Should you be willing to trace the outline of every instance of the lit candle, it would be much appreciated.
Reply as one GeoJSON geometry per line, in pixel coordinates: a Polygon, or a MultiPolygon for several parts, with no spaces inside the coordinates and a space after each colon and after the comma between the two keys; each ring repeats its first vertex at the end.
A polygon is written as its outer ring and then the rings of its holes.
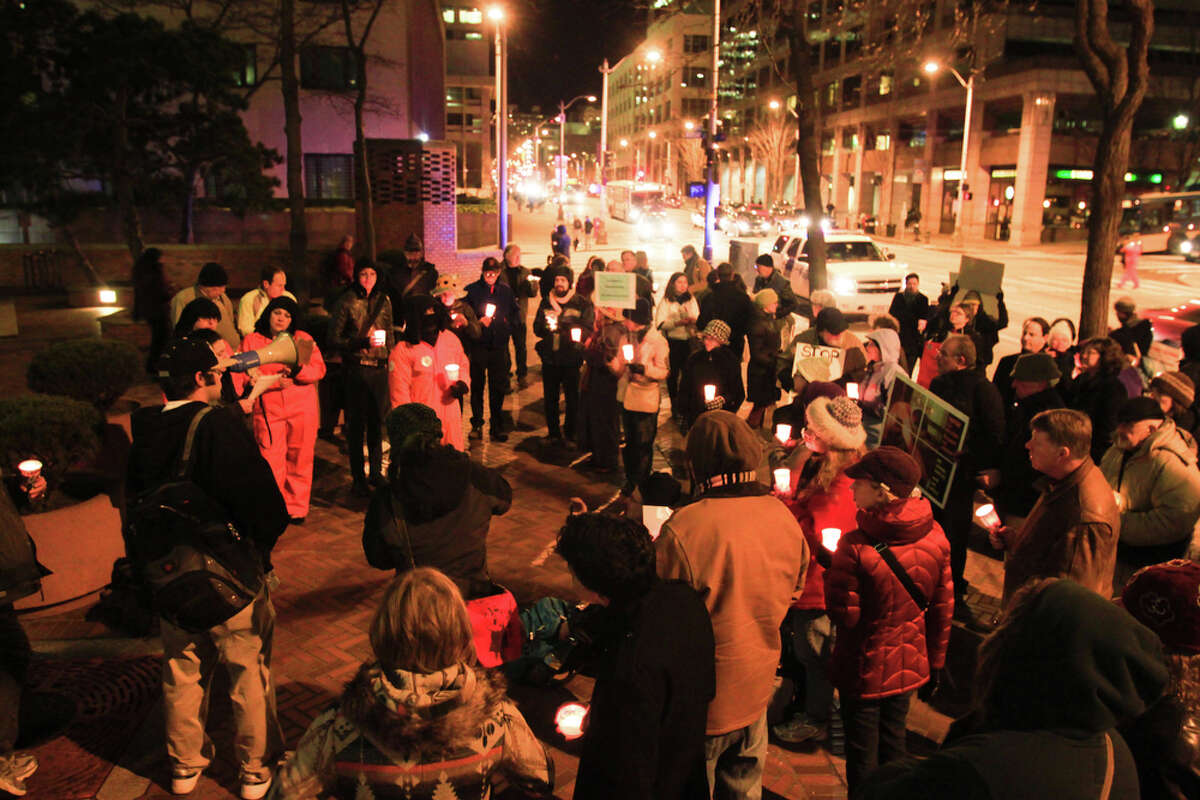
{"type": "Polygon", "coordinates": [[[485,306],[485,312],[484,316],[488,318],[492,318],[495,314],[496,308],[495,304],[491,303],[487,303],[485,306]]]}
{"type": "Polygon", "coordinates": [[[631,344],[624,344],[622,347],[622,351],[625,361],[632,361],[634,357],[634,346],[631,344]]]}
{"type": "Polygon", "coordinates": [[[557,316],[556,316],[548,312],[545,315],[548,328],[552,331],[557,330],[558,324],[557,316]]]}
{"type": "Polygon", "coordinates": [[[989,503],[980,506],[975,513],[978,523],[984,528],[989,531],[993,531],[1000,527],[1001,521],[995,509],[993,504],[989,503]]]}
{"type": "Polygon", "coordinates": [[[821,529],[821,540],[824,548],[831,551],[836,551],[838,543],[842,534],[841,529],[830,527],[821,529]]]}
{"type": "Polygon", "coordinates": [[[456,363],[445,364],[444,368],[448,380],[451,384],[455,383],[459,380],[460,366],[456,363]]]}
{"type": "Polygon", "coordinates": [[[777,425],[776,430],[776,438],[782,443],[786,444],[791,439],[792,427],[790,424],[782,423],[777,425]]]}
{"type": "Polygon", "coordinates": [[[716,398],[717,386],[710,384],[706,384],[703,388],[704,398],[706,403],[712,402],[716,398]]]}
{"type": "Polygon", "coordinates": [[[577,343],[581,342],[582,334],[582,329],[576,327],[572,328],[570,334],[572,341],[577,343]]]}
{"type": "Polygon", "coordinates": [[[1113,490],[1113,496],[1115,504],[1118,510],[1123,510],[1124,501],[1122,496],[1120,492],[1113,490]]]}
{"type": "Polygon", "coordinates": [[[557,730],[565,739],[570,740],[576,739],[582,736],[582,728],[588,713],[588,707],[577,702],[568,702],[559,707],[555,715],[555,725],[557,730]]]}
{"type": "Polygon", "coordinates": [[[378,347],[386,346],[386,331],[382,329],[373,329],[371,337],[373,346],[378,347]]]}
{"type": "Polygon", "coordinates": [[[18,463],[18,469],[27,486],[31,486],[39,477],[44,464],[40,460],[34,459],[28,459],[18,463]]]}
{"type": "Polygon", "coordinates": [[[790,488],[790,468],[782,467],[773,470],[775,488],[779,493],[787,492],[790,488]]]}
{"type": "Polygon", "coordinates": [[[851,399],[859,399],[859,383],[848,383],[846,386],[847,396],[851,399]]]}

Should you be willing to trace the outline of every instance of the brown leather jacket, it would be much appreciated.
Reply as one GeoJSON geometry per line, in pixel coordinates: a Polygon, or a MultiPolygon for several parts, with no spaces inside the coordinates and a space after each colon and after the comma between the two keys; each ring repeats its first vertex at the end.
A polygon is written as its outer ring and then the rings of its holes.
{"type": "Polygon", "coordinates": [[[1068,577],[1106,598],[1111,597],[1117,543],[1120,532],[1120,517],[1111,488],[1100,471],[1089,458],[1071,474],[1057,483],[1047,483],[1020,531],[1009,545],[1009,554],[1006,560],[1002,603],[1006,605],[1017,590],[1030,579],[1046,577],[1068,577]]]}

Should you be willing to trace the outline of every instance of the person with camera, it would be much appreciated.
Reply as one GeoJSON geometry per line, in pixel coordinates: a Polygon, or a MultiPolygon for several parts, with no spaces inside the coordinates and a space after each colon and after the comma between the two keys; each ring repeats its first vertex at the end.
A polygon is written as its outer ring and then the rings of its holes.
{"type": "Polygon", "coordinates": [[[556,549],[588,600],[604,606],[603,619],[588,622],[602,633],[592,643],[596,681],[584,732],[574,800],[621,798],[629,800],[674,800],[690,795],[688,787],[703,787],[706,702],[715,695],[714,640],[708,613],[697,591],[681,581],[664,581],[657,578],[655,546],[645,526],[634,520],[596,513],[572,514],[558,535],[556,549]]]}
{"type": "MultiPolygon", "coordinates": [[[[248,587],[256,592],[244,607],[205,630],[188,630],[184,618],[219,615],[222,609],[198,607],[204,594],[171,590],[170,584],[155,591],[155,609],[159,614],[164,655],[163,682],[167,746],[174,794],[190,794],[212,759],[213,747],[204,732],[207,688],[218,660],[228,668],[242,798],[253,800],[265,796],[272,779],[271,760],[282,751],[282,734],[276,715],[270,661],[275,615],[270,598],[271,550],[289,523],[287,508],[271,470],[236,407],[210,407],[220,399],[219,362],[210,345],[189,338],[173,342],[158,364],[159,384],[168,402],[162,406],[143,407],[134,412],[126,488],[128,496],[126,546],[139,570],[154,587],[147,554],[153,537],[161,539],[163,527],[137,524],[154,491],[186,482],[228,518],[198,520],[237,531],[232,543],[242,560],[253,560],[258,585],[248,587]]],[[[178,573],[177,580],[195,588],[204,570],[188,570],[182,557],[177,565],[162,564],[159,573],[178,573]]],[[[193,542],[154,542],[168,548],[193,542]]]]}

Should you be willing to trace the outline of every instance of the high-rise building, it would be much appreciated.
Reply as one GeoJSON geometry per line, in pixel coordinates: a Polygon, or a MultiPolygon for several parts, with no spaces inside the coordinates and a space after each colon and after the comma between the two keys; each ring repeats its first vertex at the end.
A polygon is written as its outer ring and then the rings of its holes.
{"type": "Polygon", "coordinates": [[[487,21],[483,6],[449,0],[439,0],[445,35],[445,139],[454,143],[457,151],[458,183],[460,190],[470,194],[491,195],[493,190],[495,86],[494,27],[487,21]]]}

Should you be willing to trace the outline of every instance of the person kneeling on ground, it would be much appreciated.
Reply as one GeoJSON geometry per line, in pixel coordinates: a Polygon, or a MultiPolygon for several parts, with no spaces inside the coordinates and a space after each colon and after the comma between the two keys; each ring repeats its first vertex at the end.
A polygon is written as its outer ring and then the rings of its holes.
{"type": "Polygon", "coordinates": [[[477,800],[490,797],[492,779],[502,775],[528,793],[546,797],[553,791],[553,761],[506,693],[501,677],[478,668],[467,609],[453,581],[433,568],[418,568],[396,578],[388,587],[368,631],[374,658],[361,666],[335,706],[313,720],[293,755],[279,772],[277,799],[312,798],[331,790],[336,797],[448,797],[477,800]]]}

